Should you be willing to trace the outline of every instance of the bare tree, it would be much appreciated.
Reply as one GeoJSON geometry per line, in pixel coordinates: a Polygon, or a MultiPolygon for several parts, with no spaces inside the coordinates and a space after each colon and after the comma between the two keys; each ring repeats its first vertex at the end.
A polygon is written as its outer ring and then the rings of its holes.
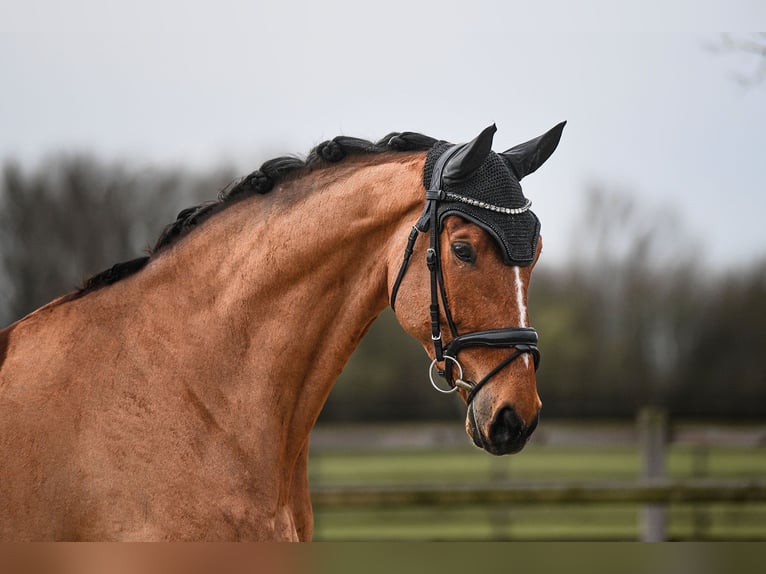
{"type": "Polygon", "coordinates": [[[744,61],[743,67],[747,71],[737,71],[733,73],[734,79],[743,86],[750,87],[761,84],[766,78],[766,32],[756,32],[749,35],[737,36],[730,34],[722,34],[718,42],[710,44],[709,48],[716,53],[728,55],[739,55],[744,61]]]}

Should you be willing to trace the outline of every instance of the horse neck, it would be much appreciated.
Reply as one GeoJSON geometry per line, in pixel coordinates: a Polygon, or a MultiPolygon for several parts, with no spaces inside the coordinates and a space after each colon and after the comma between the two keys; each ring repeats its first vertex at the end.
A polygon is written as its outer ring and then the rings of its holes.
{"type": "Polygon", "coordinates": [[[295,443],[304,443],[336,378],[373,320],[388,303],[389,260],[402,254],[408,232],[422,205],[422,155],[399,156],[387,163],[365,163],[359,160],[322,170],[283,185],[266,195],[242,201],[213,217],[146,268],[141,307],[146,310],[145,321],[161,324],[162,343],[171,347],[179,368],[188,371],[190,392],[218,417],[229,418],[228,425],[247,425],[282,436],[295,443]]]}

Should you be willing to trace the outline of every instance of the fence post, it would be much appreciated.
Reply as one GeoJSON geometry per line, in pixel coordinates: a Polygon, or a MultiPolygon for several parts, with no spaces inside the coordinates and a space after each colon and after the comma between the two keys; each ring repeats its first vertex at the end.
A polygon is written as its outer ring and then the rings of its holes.
{"type": "MultiPolygon", "coordinates": [[[[650,481],[665,478],[665,471],[667,435],[667,415],[664,410],[654,407],[645,407],[638,414],[638,436],[642,466],[642,478],[650,481]]],[[[664,541],[667,535],[666,516],[666,509],[664,505],[658,504],[648,504],[641,509],[641,540],[647,542],[655,542],[664,541]]]]}
{"type": "MultiPolygon", "coordinates": [[[[493,539],[496,540],[511,540],[512,509],[512,505],[498,505],[489,509],[488,516],[493,539]]],[[[507,482],[511,476],[511,467],[512,457],[494,457],[490,462],[490,483],[498,483],[507,482]]]]}

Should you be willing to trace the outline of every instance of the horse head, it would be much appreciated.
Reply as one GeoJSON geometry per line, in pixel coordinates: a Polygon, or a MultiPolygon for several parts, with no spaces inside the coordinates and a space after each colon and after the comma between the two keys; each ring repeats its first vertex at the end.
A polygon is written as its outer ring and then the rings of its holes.
{"type": "Polygon", "coordinates": [[[536,427],[541,404],[537,391],[535,374],[540,356],[537,346],[537,332],[530,326],[527,308],[527,292],[531,273],[541,253],[540,224],[518,182],[543,164],[557,147],[565,121],[541,136],[499,154],[491,151],[495,125],[489,127],[470,143],[457,145],[439,141],[428,153],[422,174],[427,198],[422,215],[411,232],[403,260],[390,287],[391,304],[403,328],[423,344],[432,361],[429,373],[433,386],[443,392],[459,392],[467,405],[466,430],[476,445],[495,455],[520,452],[536,427]],[[426,265],[409,265],[411,254],[426,258],[426,265]],[[429,242],[416,240],[428,234],[429,242]]]}

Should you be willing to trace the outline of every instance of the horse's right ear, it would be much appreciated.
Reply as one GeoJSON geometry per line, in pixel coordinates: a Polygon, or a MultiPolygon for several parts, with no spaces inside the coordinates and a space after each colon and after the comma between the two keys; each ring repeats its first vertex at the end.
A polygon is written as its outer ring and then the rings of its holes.
{"type": "Polygon", "coordinates": [[[494,133],[498,130],[494,123],[483,130],[475,139],[468,143],[462,145],[448,161],[444,168],[443,175],[444,180],[459,181],[463,180],[470,176],[484,161],[491,151],[494,133]]]}
{"type": "Polygon", "coordinates": [[[500,154],[511,167],[519,181],[524,177],[539,168],[550,156],[556,148],[560,140],[566,121],[560,123],[544,134],[536,138],[513,147],[500,154]]]}

